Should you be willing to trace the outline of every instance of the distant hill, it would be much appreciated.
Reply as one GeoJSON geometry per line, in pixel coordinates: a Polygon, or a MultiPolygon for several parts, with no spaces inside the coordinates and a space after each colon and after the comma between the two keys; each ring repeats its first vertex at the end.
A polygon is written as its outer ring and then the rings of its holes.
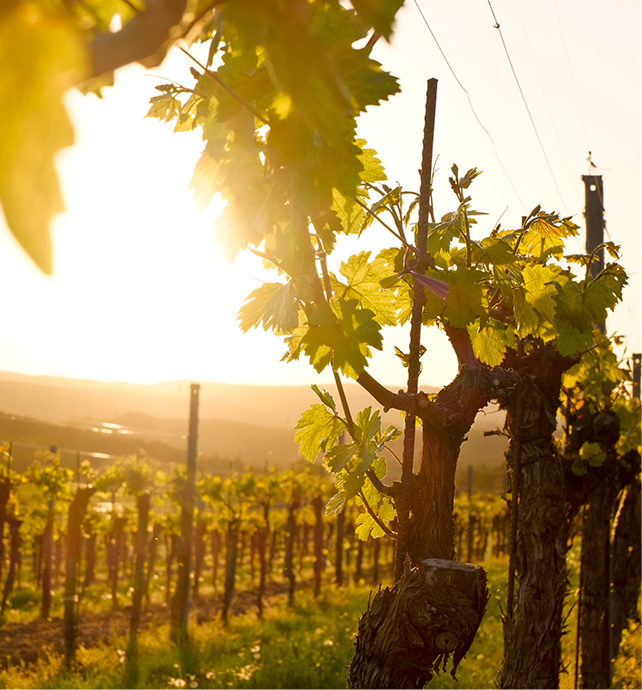
{"type": "MultiPolygon", "coordinates": [[[[185,381],[148,385],[30,376],[0,372],[0,440],[15,441],[14,454],[33,457],[33,445],[47,447],[54,445],[67,450],[70,458],[76,451],[120,455],[134,453],[142,448],[162,462],[183,462],[185,455],[188,420],[189,382],[185,381]]],[[[286,468],[299,457],[294,441],[294,427],[302,411],[318,399],[308,386],[263,386],[235,385],[205,382],[201,388],[199,412],[199,449],[204,469],[252,466],[260,470],[268,464],[286,468]]],[[[488,470],[494,475],[502,465],[506,442],[503,437],[484,437],[482,432],[503,426],[503,415],[490,408],[478,416],[460,457],[460,473],[469,465],[475,466],[477,473],[488,470]]],[[[347,386],[349,398],[355,410],[374,404],[369,395],[354,383],[347,386]]],[[[385,414],[385,423],[403,424],[398,414],[392,412],[385,414]]],[[[327,386],[328,390],[337,398],[335,386],[327,386]]]]}
{"type": "MultiPolygon", "coordinates": [[[[138,384],[106,382],[43,376],[30,376],[19,374],[0,372],[0,410],[11,413],[59,423],[77,419],[113,420],[129,412],[139,412],[152,416],[168,419],[188,419],[190,381],[169,382],[157,384],[138,384]]],[[[302,411],[318,399],[308,386],[259,386],[204,382],[201,386],[199,411],[201,418],[224,418],[234,421],[269,426],[294,427],[302,411]]],[[[370,396],[355,384],[347,384],[351,399],[358,410],[371,403],[370,396]]],[[[326,386],[332,393],[336,393],[335,386],[326,386]]]]}

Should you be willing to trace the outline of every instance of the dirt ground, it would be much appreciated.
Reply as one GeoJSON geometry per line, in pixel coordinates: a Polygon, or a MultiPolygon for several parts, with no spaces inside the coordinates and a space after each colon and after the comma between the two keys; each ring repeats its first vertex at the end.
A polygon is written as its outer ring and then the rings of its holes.
{"type": "MultiPolygon", "coordinates": [[[[53,618],[46,620],[37,620],[24,624],[7,624],[0,627],[0,665],[4,667],[22,662],[27,663],[34,663],[42,653],[49,650],[62,654],[64,650],[63,618],[53,618]]],[[[120,610],[95,613],[81,613],[78,628],[78,644],[87,648],[108,642],[116,636],[126,634],[129,628],[131,607],[124,607],[120,610]]],[[[198,621],[211,620],[220,615],[222,604],[221,595],[207,598],[200,598],[192,603],[192,611],[196,613],[198,621]]],[[[169,624],[170,612],[168,606],[155,604],[145,609],[142,615],[140,629],[169,624]]],[[[232,615],[237,615],[256,607],[256,591],[242,591],[235,594],[232,604],[232,615]]],[[[273,583],[266,588],[265,602],[287,591],[287,583],[273,583]]]]}

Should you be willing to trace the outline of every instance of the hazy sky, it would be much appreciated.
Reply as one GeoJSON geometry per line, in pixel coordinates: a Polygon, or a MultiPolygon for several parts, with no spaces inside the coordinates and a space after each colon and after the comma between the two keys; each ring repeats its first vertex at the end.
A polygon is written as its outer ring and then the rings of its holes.
{"type": "MultiPolygon", "coordinates": [[[[188,72],[187,58],[175,52],[167,63],[151,71],[135,66],[121,70],[103,100],[70,92],[67,102],[76,129],[76,145],[60,154],[58,164],[68,211],[53,222],[55,277],[41,276],[9,234],[0,216],[0,371],[144,382],[184,379],[250,383],[307,383],[323,381],[307,364],[278,364],[284,348],[279,339],[262,331],[241,335],[234,318],[246,294],[266,277],[249,257],[226,266],[213,241],[212,226],[216,208],[200,216],[187,189],[193,167],[202,147],[199,133],[174,134],[169,126],[143,119],[154,85],[188,72]]],[[[493,7],[545,152],[541,149],[508,62],[487,0],[417,0],[427,21],[488,134],[476,120],[466,96],[440,52],[414,1],[406,0],[392,44],[377,43],[375,56],[402,81],[402,94],[364,116],[360,132],[379,153],[391,180],[418,190],[426,80],[431,77],[439,79],[435,147],[438,163],[435,198],[438,215],[455,207],[446,177],[452,163],[485,171],[472,187],[473,205],[489,214],[480,226],[517,226],[522,215],[537,205],[572,216],[583,227],[584,188],[580,175],[588,173],[588,150],[604,179],[608,236],[623,247],[623,262],[632,277],[625,301],[608,324],[609,330],[628,335],[629,352],[640,351],[640,267],[642,123],[641,108],[641,13],[639,0],[540,0],[494,0],[493,7]]],[[[455,373],[455,359],[440,333],[428,336],[423,383],[446,384],[455,373]]],[[[393,344],[407,350],[407,334],[385,330],[385,353],[375,355],[373,374],[389,385],[403,385],[405,372],[393,354],[393,344]]],[[[371,248],[366,235],[353,248],[371,248]]],[[[581,250],[583,239],[569,246],[570,251],[581,250]]]]}

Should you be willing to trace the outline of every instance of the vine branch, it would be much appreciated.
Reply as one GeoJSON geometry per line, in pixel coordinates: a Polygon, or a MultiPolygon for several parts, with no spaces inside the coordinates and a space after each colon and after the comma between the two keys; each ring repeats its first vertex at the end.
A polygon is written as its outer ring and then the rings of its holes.
{"type": "Polygon", "coordinates": [[[377,476],[375,472],[371,467],[366,472],[367,476],[379,492],[390,497],[393,497],[393,493],[392,488],[384,484],[377,476]]]}
{"type": "Polygon", "coordinates": [[[415,408],[415,402],[412,396],[402,391],[395,393],[386,388],[372,377],[365,369],[355,381],[363,388],[383,407],[385,411],[392,409],[408,412],[415,408]]]}
{"type": "Polygon", "coordinates": [[[186,10],[187,0],[147,0],[145,9],[136,13],[134,17],[118,32],[97,32],[88,46],[90,65],[90,77],[98,77],[130,63],[145,60],[154,56],[173,38],[172,33],[174,28],[179,26],[186,10]]]}

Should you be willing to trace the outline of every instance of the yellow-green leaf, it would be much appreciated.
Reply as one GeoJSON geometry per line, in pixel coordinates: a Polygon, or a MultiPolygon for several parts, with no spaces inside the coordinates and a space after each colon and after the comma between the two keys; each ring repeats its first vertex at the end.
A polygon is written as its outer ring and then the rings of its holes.
{"type": "Polygon", "coordinates": [[[73,130],[62,100],[64,92],[82,79],[85,65],[85,55],[79,38],[71,27],[62,19],[62,15],[46,16],[32,3],[19,3],[14,11],[4,12],[0,18],[0,100],[3,104],[2,123],[0,130],[0,200],[8,226],[20,244],[43,272],[52,273],[52,252],[49,225],[54,215],[64,210],[58,179],[53,160],[59,150],[73,144],[73,130]]]}

